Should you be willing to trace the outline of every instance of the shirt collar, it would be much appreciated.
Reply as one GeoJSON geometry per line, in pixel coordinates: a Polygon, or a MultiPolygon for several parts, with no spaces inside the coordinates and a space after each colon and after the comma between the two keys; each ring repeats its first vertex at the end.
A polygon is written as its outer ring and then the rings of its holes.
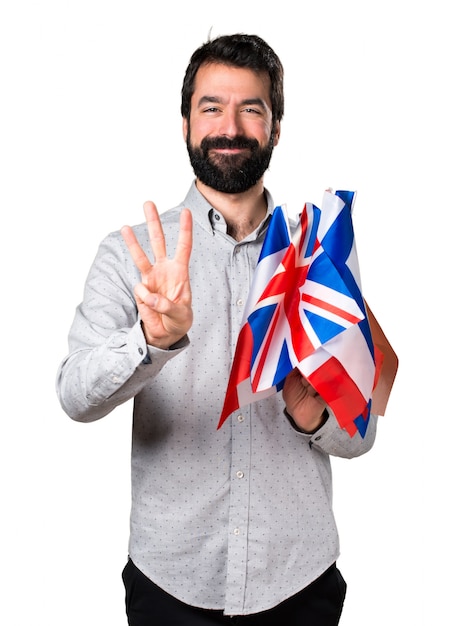
{"type": "MultiPolygon", "coordinates": [[[[182,205],[189,208],[193,215],[193,219],[199,223],[199,225],[209,232],[221,231],[226,233],[226,223],[222,214],[213,207],[205,198],[196,187],[196,181],[194,180],[188,192],[182,205]]],[[[267,203],[267,210],[265,218],[259,225],[245,240],[254,240],[261,236],[266,229],[274,208],[273,200],[271,195],[267,189],[264,189],[267,203]]]]}

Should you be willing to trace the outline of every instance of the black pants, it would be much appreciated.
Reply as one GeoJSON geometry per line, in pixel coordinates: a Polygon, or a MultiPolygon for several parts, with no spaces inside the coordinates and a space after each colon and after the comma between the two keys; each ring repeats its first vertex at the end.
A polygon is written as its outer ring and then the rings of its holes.
{"type": "Polygon", "coordinates": [[[152,582],[129,560],[123,571],[122,576],[126,592],[126,609],[129,626],[214,626],[220,624],[243,624],[247,626],[336,626],[339,622],[346,592],[346,584],[341,574],[334,564],[320,577],[302,591],[270,610],[246,616],[225,616],[222,611],[202,609],[190,606],[176,599],[161,589],[152,582]]]}

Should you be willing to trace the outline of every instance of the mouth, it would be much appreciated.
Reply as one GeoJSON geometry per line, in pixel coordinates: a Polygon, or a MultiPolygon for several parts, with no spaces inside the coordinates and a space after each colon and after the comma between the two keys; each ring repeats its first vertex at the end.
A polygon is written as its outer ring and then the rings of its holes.
{"type": "Polygon", "coordinates": [[[212,148],[209,150],[209,154],[210,153],[218,155],[237,155],[250,153],[252,151],[248,148],[212,148]]]}
{"type": "Polygon", "coordinates": [[[243,137],[227,138],[229,137],[217,137],[213,138],[206,138],[201,141],[201,149],[207,153],[222,155],[242,155],[251,154],[256,147],[257,141],[249,138],[243,137]]]}

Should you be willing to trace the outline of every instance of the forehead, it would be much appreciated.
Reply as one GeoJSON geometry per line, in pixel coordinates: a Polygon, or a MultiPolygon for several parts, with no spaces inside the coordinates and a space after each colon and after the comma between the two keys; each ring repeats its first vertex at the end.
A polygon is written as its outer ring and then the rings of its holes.
{"type": "Polygon", "coordinates": [[[259,73],[247,68],[242,68],[216,63],[209,63],[201,66],[196,73],[194,91],[192,98],[193,104],[197,105],[200,99],[206,97],[214,97],[234,99],[240,101],[255,99],[263,100],[266,105],[271,108],[270,89],[270,76],[265,72],[259,73]]]}

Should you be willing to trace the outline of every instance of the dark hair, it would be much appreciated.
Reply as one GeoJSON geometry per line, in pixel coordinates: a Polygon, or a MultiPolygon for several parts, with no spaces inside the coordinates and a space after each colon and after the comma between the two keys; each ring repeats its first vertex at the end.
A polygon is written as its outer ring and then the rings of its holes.
{"type": "Polygon", "coordinates": [[[269,75],[271,84],[270,91],[272,110],[273,122],[280,121],[284,112],[283,69],[280,59],[268,44],[257,35],[235,34],[220,36],[207,42],[198,48],[192,55],[184,77],[181,94],[181,113],[184,118],[189,119],[191,107],[191,100],[194,90],[195,76],[201,66],[210,63],[219,63],[231,66],[250,69],[256,72],[264,72],[269,75]]]}

